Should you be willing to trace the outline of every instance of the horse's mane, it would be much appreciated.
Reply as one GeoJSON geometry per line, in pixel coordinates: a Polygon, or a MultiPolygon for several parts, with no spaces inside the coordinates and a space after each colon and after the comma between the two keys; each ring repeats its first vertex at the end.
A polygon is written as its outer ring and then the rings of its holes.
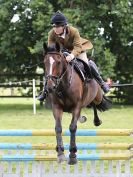
{"type": "Polygon", "coordinates": [[[57,52],[57,49],[55,44],[51,44],[53,45],[49,45],[47,48],[47,52],[57,52]]]}
{"type": "Polygon", "coordinates": [[[59,43],[56,42],[55,44],[48,45],[45,43],[43,43],[43,47],[44,51],[43,50],[44,54],[44,55],[49,52],[60,52],[60,47],[59,43]]]}
{"type": "Polygon", "coordinates": [[[56,51],[55,45],[50,45],[49,47],[48,45],[47,52],[52,52],[56,51]]]}

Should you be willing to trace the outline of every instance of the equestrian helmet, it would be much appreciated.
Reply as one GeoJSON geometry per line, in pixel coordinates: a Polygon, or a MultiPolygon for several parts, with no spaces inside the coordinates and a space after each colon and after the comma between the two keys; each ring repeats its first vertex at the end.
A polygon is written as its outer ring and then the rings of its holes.
{"type": "Polygon", "coordinates": [[[67,24],[67,20],[65,16],[63,16],[65,15],[58,11],[52,16],[51,21],[52,26],[53,25],[60,26],[60,25],[63,26],[67,24]]]}

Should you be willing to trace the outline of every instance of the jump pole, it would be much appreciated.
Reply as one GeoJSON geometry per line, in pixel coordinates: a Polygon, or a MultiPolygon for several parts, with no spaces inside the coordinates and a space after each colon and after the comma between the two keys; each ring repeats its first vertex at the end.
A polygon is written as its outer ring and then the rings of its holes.
{"type": "MultiPolygon", "coordinates": [[[[133,150],[133,143],[112,143],[106,142],[108,143],[76,143],[77,149],[80,150],[133,150]]],[[[10,143],[0,142],[0,149],[13,150],[19,150],[17,149],[22,150],[56,150],[56,144],[54,143],[36,143],[38,144],[30,143],[10,143]]],[[[64,150],[69,150],[69,148],[70,144],[68,143],[64,143],[64,150]]]]}
{"type": "MultiPolygon", "coordinates": [[[[133,136],[133,129],[78,129],[76,132],[76,136],[133,136]]],[[[0,130],[0,136],[55,136],[55,130],[53,129],[32,129],[28,130],[24,129],[12,129],[6,130],[8,129],[2,129],[4,130],[0,130]]],[[[62,131],[62,136],[70,136],[70,132],[69,129],[66,129],[62,131]]]]}
{"type": "MultiPolygon", "coordinates": [[[[133,158],[133,153],[131,152],[127,152],[129,153],[109,153],[111,154],[107,153],[97,154],[98,153],[88,154],[77,154],[77,159],[82,161],[91,160],[129,160],[133,158]]],[[[22,155],[16,154],[14,155],[1,155],[0,157],[0,161],[57,161],[57,157],[56,154],[46,155],[36,155],[32,154],[22,155]]],[[[65,155],[67,161],[68,157],[69,159],[69,154],[68,154],[65,155]]]]}

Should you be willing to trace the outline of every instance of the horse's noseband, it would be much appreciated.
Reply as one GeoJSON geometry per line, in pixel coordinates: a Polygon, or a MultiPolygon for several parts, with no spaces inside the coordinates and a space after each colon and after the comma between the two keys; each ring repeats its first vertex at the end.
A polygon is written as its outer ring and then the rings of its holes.
{"type": "Polygon", "coordinates": [[[54,91],[57,90],[57,89],[65,74],[67,70],[67,68],[64,73],[59,76],[49,75],[46,76],[46,82],[50,79],[55,83],[55,87],[53,89],[54,91]]]}
{"type": "Polygon", "coordinates": [[[59,77],[60,76],[48,75],[46,76],[46,80],[50,80],[49,79],[53,80],[57,80],[59,77]]]}
{"type": "Polygon", "coordinates": [[[57,85],[60,79],[60,76],[48,75],[46,77],[46,82],[51,79],[51,80],[55,82],[55,85],[57,85]]]}

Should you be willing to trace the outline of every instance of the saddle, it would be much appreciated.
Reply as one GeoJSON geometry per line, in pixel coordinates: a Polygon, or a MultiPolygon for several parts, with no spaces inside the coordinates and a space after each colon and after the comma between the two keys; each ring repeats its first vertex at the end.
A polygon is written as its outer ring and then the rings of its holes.
{"type": "Polygon", "coordinates": [[[75,70],[78,74],[83,82],[87,81],[93,78],[92,76],[91,69],[87,63],[82,60],[78,58],[74,58],[70,63],[70,65],[74,67],[75,70]]]}

